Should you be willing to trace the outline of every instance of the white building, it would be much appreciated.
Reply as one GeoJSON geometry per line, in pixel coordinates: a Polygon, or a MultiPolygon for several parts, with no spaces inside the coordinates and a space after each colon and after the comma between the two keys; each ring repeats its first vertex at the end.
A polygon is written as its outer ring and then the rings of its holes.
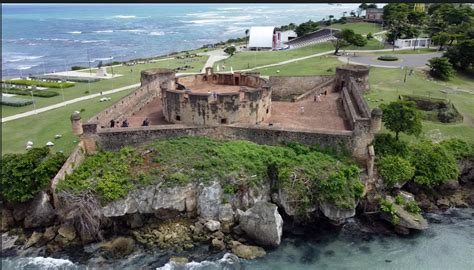
{"type": "Polygon", "coordinates": [[[251,27],[249,33],[249,39],[248,48],[251,49],[255,50],[266,49],[271,49],[275,48],[277,41],[276,43],[275,31],[275,27],[251,27]]]}
{"type": "Polygon", "coordinates": [[[415,38],[411,39],[397,39],[395,42],[395,46],[399,48],[414,48],[412,47],[419,48],[429,48],[432,42],[432,39],[430,38],[415,38]]]}

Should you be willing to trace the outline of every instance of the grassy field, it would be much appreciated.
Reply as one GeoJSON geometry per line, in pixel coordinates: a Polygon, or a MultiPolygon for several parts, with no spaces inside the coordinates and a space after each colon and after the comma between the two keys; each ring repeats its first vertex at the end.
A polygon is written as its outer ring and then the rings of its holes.
{"type": "Polygon", "coordinates": [[[381,27],[381,25],[373,23],[361,22],[357,23],[337,24],[331,24],[333,25],[329,26],[330,28],[345,29],[350,29],[354,31],[356,33],[366,35],[364,34],[372,33],[372,34],[383,31],[381,27]]]}
{"type": "MultiPolygon", "coordinates": [[[[175,59],[145,64],[142,64],[131,67],[123,66],[113,68],[115,74],[122,74],[123,76],[108,80],[102,80],[98,82],[90,83],[77,83],[74,87],[63,89],[53,89],[61,95],[55,97],[45,98],[35,97],[36,107],[39,108],[62,102],[63,100],[62,92],[64,92],[64,100],[69,100],[83,96],[126,86],[140,82],[140,72],[143,70],[153,68],[175,68],[180,66],[189,65],[195,68],[189,69],[185,72],[200,72],[207,59],[207,55],[202,57],[196,58],[199,61],[189,62],[183,59],[175,59]]],[[[4,117],[20,113],[33,110],[35,106],[31,105],[20,107],[2,106],[2,117],[4,117]]],[[[111,74],[111,68],[109,67],[107,69],[111,74]]]]}
{"type": "Polygon", "coordinates": [[[57,151],[63,151],[67,156],[78,142],[78,139],[73,135],[69,118],[73,111],[84,109],[85,111],[81,113],[83,120],[86,120],[115,102],[133,90],[131,89],[110,95],[106,95],[112,99],[107,102],[99,102],[98,99],[92,99],[79,102],[58,109],[52,110],[36,115],[27,117],[20,119],[2,123],[2,154],[7,153],[16,153],[25,151],[25,145],[27,141],[33,141],[35,146],[44,146],[48,141],[52,141],[56,145],[52,148],[57,151]],[[61,134],[62,138],[58,139],[54,139],[55,134],[61,134]]]}
{"type": "Polygon", "coordinates": [[[258,69],[254,70],[257,71],[264,75],[270,76],[287,75],[289,74],[298,76],[309,75],[334,75],[336,67],[342,64],[338,59],[334,57],[329,55],[324,56],[316,57],[304,60],[294,62],[289,64],[267,68],[258,69]]]}
{"type": "MultiPolygon", "coordinates": [[[[371,68],[369,79],[371,86],[371,91],[366,94],[366,98],[371,108],[378,106],[381,103],[386,103],[396,100],[399,95],[408,94],[449,99],[464,117],[463,123],[446,124],[438,122],[427,121],[423,121],[423,133],[422,138],[429,138],[437,141],[453,137],[462,139],[469,142],[474,143],[474,79],[462,75],[458,75],[449,82],[436,81],[428,77],[424,71],[418,70],[412,76],[408,76],[406,83],[403,83],[405,71],[398,69],[371,68]],[[457,91],[446,94],[441,91],[447,89],[457,89],[457,91]]],[[[407,138],[411,140],[416,140],[413,137],[407,138]]]]}
{"type": "Polygon", "coordinates": [[[235,70],[246,69],[279,62],[323,52],[333,50],[332,44],[328,43],[319,44],[305,47],[292,50],[272,51],[250,51],[240,52],[229,58],[215,63],[214,68],[217,64],[221,65],[224,64],[228,70],[231,66],[235,70]]]}

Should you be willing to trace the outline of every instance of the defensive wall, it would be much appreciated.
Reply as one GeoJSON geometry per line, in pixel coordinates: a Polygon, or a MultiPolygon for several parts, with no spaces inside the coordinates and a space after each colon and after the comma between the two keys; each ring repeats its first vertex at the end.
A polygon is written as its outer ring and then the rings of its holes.
{"type": "Polygon", "coordinates": [[[272,90],[272,100],[286,100],[288,101],[293,100],[297,97],[305,94],[310,92],[321,93],[317,91],[333,83],[335,76],[270,76],[270,82],[272,90]]]}
{"type": "Polygon", "coordinates": [[[207,73],[176,78],[175,84],[167,84],[171,87],[161,87],[161,98],[165,120],[170,123],[194,125],[211,125],[211,126],[241,122],[252,123],[259,123],[268,119],[271,115],[271,88],[268,80],[259,77],[254,75],[245,75],[237,72],[233,74],[216,74],[211,71],[213,70],[209,68],[207,73]],[[195,91],[193,89],[212,89],[207,92],[195,91]],[[236,86],[229,91],[224,91],[223,88],[230,88],[226,86],[236,86]]]}

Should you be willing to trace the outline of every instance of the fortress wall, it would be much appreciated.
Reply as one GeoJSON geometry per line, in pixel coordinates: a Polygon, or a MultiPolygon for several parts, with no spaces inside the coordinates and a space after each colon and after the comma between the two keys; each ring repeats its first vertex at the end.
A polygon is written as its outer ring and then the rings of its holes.
{"type": "Polygon", "coordinates": [[[272,127],[261,127],[253,125],[204,127],[200,126],[193,126],[176,125],[172,126],[161,126],[130,128],[123,128],[103,129],[97,133],[99,147],[105,150],[117,150],[124,146],[131,145],[138,145],[160,139],[166,139],[190,136],[205,136],[218,139],[246,140],[261,144],[274,145],[278,145],[289,142],[298,142],[309,145],[319,145],[322,147],[334,147],[341,151],[353,149],[353,133],[349,131],[336,132],[323,130],[295,130],[272,127]]]}
{"type": "Polygon", "coordinates": [[[294,96],[298,96],[303,94],[309,91],[315,91],[318,89],[323,87],[328,81],[334,80],[334,76],[271,76],[269,81],[270,81],[272,88],[272,95],[274,100],[291,100],[294,96]]]}

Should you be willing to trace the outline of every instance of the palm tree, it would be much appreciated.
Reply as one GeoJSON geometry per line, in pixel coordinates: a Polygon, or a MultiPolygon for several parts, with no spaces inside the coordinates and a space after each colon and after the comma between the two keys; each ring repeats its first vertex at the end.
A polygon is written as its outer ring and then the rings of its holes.
{"type": "Polygon", "coordinates": [[[248,37],[249,31],[249,29],[247,29],[245,30],[246,42],[248,46],[249,35],[248,37]]]}

